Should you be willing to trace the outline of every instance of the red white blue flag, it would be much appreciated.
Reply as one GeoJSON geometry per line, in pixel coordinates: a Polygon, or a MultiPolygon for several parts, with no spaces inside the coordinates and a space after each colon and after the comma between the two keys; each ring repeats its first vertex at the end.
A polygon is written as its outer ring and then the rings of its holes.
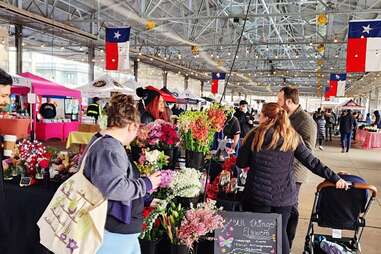
{"type": "Polygon", "coordinates": [[[325,92],[325,98],[328,99],[331,97],[341,97],[345,95],[346,81],[346,76],[348,76],[344,73],[342,74],[331,74],[330,76],[330,80],[328,89],[325,92]]]}
{"type": "Polygon", "coordinates": [[[347,55],[346,72],[370,72],[381,71],[381,20],[363,20],[361,21],[350,21],[349,24],[348,36],[347,51],[347,55]]]}
{"type": "Polygon", "coordinates": [[[129,45],[130,31],[130,27],[125,28],[106,28],[106,40],[105,44],[106,66],[106,70],[117,70],[121,71],[129,69],[129,45]]]}
{"type": "MultiPolygon", "coordinates": [[[[223,86],[220,81],[223,80],[225,80],[226,74],[227,73],[218,73],[212,72],[212,78],[211,91],[214,95],[215,94],[219,93],[219,89],[220,90],[222,90],[223,86]],[[221,86],[219,86],[220,84],[221,86]],[[220,89],[218,88],[220,87],[220,89]]],[[[222,93],[221,91],[220,93],[222,93]]]]}

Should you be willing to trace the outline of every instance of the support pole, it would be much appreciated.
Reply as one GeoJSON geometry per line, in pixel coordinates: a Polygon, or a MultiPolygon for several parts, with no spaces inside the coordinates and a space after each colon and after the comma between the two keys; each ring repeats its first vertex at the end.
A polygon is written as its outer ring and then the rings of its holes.
{"type": "Polygon", "coordinates": [[[92,45],[88,47],[88,67],[89,65],[88,76],[89,82],[93,81],[95,78],[95,52],[94,45],[92,45]]]}
{"type": "Polygon", "coordinates": [[[137,81],[138,83],[138,77],[139,61],[136,59],[134,59],[133,70],[134,75],[136,83],[137,81]]]}
{"type": "Polygon", "coordinates": [[[189,86],[189,77],[187,74],[184,78],[184,89],[187,90],[189,86]]]}
{"type": "Polygon", "coordinates": [[[22,62],[23,62],[22,58],[23,54],[22,55],[23,49],[22,43],[23,39],[22,30],[22,25],[17,25],[19,24],[15,25],[15,38],[16,56],[16,73],[18,74],[22,73],[22,62]]]}
{"type": "Polygon", "coordinates": [[[167,85],[168,79],[168,72],[165,70],[163,70],[163,87],[166,88],[167,88],[167,87],[168,83],[167,85]]]}
{"type": "Polygon", "coordinates": [[[201,80],[200,82],[201,84],[200,85],[200,89],[201,91],[200,92],[202,98],[204,95],[204,84],[205,86],[204,81],[201,80]]]}

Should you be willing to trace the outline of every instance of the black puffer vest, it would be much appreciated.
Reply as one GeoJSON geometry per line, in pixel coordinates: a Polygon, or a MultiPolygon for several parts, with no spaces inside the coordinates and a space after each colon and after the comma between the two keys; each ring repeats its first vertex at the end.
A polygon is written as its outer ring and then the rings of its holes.
{"type": "MultiPolygon", "coordinates": [[[[293,167],[294,155],[293,151],[287,152],[282,152],[278,149],[272,150],[263,150],[259,152],[252,152],[249,146],[245,150],[243,146],[240,152],[246,152],[250,153],[250,170],[248,174],[247,180],[243,197],[244,198],[243,202],[248,205],[259,206],[263,205],[275,207],[288,206],[294,205],[297,201],[295,180],[294,180],[292,171],[293,167]]],[[[272,135],[272,131],[270,131],[265,135],[264,146],[265,148],[271,141],[272,135]]],[[[252,143],[254,136],[254,132],[252,132],[248,138],[248,145],[252,143]]]]}

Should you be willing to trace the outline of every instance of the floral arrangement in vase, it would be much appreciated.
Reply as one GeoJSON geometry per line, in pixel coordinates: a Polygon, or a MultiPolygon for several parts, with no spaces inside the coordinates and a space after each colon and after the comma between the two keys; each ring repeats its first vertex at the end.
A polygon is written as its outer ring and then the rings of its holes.
{"type": "Polygon", "coordinates": [[[153,122],[139,128],[137,136],[137,142],[140,146],[147,147],[153,147],[159,149],[166,149],[177,146],[180,140],[179,136],[176,130],[176,128],[173,124],[160,119],[153,122]]]}
{"type": "Polygon", "coordinates": [[[18,146],[18,151],[21,162],[25,167],[27,175],[33,179],[43,179],[43,171],[48,169],[52,155],[48,152],[46,147],[40,142],[36,141],[36,140],[32,142],[28,140],[23,140],[18,146]]]}
{"type": "Polygon", "coordinates": [[[222,130],[227,119],[226,110],[222,105],[218,104],[213,104],[207,111],[208,118],[210,121],[212,128],[217,132],[218,132],[222,130]]]}
{"type": "Polygon", "coordinates": [[[207,153],[210,149],[210,145],[213,139],[213,136],[215,132],[211,125],[210,118],[209,120],[206,111],[186,111],[179,116],[179,129],[183,144],[187,150],[198,152],[207,153]]]}
{"type": "Polygon", "coordinates": [[[164,152],[158,150],[154,150],[145,149],[141,151],[143,152],[140,156],[137,167],[142,175],[149,175],[153,173],[158,170],[162,169],[168,162],[168,156],[165,155],[164,152]]]}
{"type": "Polygon", "coordinates": [[[185,244],[188,248],[192,249],[194,243],[198,241],[201,237],[207,235],[215,230],[223,227],[224,220],[222,216],[218,214],[218,210],[215,205],[215,202],[210,201],[206,203],[200,203],[196,208],[192,208],[186,212],[180,226],[177,231],[177,236],[181,244],[185,244]]]}
{"type": "Polygon", "coordinates": [[[170,187],[173,192],[177,197],[181,197],[190,198],[196,197],[199,195],[202,188],[202,184],[200,178],[201,180],[202,173],[195,169],[191,168],[185,168],[176,172],[170,184],[170,187]]]}

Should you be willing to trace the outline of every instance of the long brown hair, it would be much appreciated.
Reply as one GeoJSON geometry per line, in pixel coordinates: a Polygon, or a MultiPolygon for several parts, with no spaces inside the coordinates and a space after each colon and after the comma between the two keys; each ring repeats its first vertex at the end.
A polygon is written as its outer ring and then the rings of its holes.
{"type": "Polygon", "coordinates": [[[294,151],[297,147],[299,143],[299,136],[296,132],[291,125],[287,112],[277,103],[268,103],[263,105],[261,113],[269,119],[265,123],[261,123],[257,128],[253,130],[255,133],[254,139],[251,147],[252,151],[258,152],[263,149],[269,149],[274,150],[280,146],[280,151],[286,152],[289,151],[294,151]],[[272,139],[269,145],[264,148],[263,145],[265,136],[269,129],[273,129],[272,139]]]}
{"type": "Polygon", "coordinates": [[[152,116],[155,120],[160,119],[165,120],[163,121],[168,121],[170,120],[168,112],[166,107],[165,106],[164,112],[160,112],[159,109],[159,102],[160,98],[162,98],[159,94],[158,96],[154,96],[156,97],[147,105],[146,104],[146,109],[152,116]]]}

